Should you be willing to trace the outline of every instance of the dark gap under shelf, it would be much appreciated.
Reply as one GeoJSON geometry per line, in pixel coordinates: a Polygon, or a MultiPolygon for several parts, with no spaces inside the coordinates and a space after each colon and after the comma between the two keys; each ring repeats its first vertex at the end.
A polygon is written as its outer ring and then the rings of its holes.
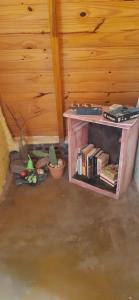
{"type": "Polygon", "coordinates": [[[117,186],[113,187],[110,186],[106,183],[101,180],[99,176],[95,176],[94,178],[89,179],[85,176],[79,175],[76,173],[73,177],[74,179],[85,182],[86,183],[99,188],[113,193],[116,193],[117,186]]]}

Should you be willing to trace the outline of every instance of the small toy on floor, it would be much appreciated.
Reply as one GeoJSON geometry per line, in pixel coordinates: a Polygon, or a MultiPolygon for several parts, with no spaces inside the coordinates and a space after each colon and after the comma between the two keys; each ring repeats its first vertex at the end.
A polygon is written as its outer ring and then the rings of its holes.
{"type": "Polygon", "coordinates": [[[20,177],[20,175],[18,174],[15,175],[15,181],[17,186],[21,185],[26,184],[30,185],[35,186],[43,182],[47,178],[47,174],[45,173],[37,176],[37,181],[35,182],[33,178],[29,177],[31,178],[28,180],[25,178],[20,177]]]}
{"type": "Polygon", "coordinates": [[[33,162],[30,156],[28,156],[28,160],[27,164],[26,169],[21,171],[17,174],[15,176],[16,185],[28,184],[29,185],[35,186],[40,183],[44,181],[46,179],[47,175],[43,169],[41,168],[34,168],[33,162]]]}

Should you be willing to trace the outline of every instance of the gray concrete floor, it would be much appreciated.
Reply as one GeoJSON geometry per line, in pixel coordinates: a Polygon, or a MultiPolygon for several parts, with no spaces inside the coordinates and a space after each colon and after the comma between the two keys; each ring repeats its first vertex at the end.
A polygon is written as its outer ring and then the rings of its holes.
{"type": "Polygon", "coordinates": [[[5,202],[0,206],[0,300],[115,300],[139,300],[139,196],[135,188],[134,184],[131,185],[127,194],[122,196],[120,200],[115,200],[107,198],[68,183],[67,176],[58,181],[48,178],[46,182],[39,186],[35,187],[26,186],[18,187],[12,184],[5,202]]]}

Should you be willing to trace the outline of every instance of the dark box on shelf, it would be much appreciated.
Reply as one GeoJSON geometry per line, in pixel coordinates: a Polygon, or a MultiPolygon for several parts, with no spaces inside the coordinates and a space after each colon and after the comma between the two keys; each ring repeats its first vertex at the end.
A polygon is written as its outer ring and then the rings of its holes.
{"type": "Polygon", "coordinates": [[[134,107],[132,108],[122,108],[106,112],[103,113],[103,116],[107,119],[114,122],[118,123],[129,120],[139,117],[139,109],[134,107]]]}
{"type": "Polygon", "coordinates": [[[76,113],[79,115],[102,115],[102,109],[99,107],[77,107],[76,109],[76,113]]]}

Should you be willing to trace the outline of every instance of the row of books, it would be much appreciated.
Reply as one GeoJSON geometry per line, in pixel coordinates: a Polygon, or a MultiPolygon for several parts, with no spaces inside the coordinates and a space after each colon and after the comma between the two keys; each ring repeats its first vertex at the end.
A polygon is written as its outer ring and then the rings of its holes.
{"type": "Polygon", "coordinates": [[[101,148],[97,148],[92,144],[88,144],[90,145],[86,145],[80,149],[79,150],[77,156],[77,165],[76,170],[78,175],[81,175],[85,176],[90,179],[97,175],[100,175],[101,171],[102,171],[103,167],[107,165],[109,160],[109,154],[105,153],[101,148]]]}
{"type": "Polygon", "coordinates": [[[96,176],[99,176],[101,180],[109,185],[109,186],[114,187],[117,185],[118,169],[118,164],[109,164],[109,154],[104,152],[101,148],[98,148],[93,145],[94,144],[84,145],[81,149],[79,149],[77,156],[77,165],[76,170],[78,175],[82,175],[90,179],[96,176]]]}

